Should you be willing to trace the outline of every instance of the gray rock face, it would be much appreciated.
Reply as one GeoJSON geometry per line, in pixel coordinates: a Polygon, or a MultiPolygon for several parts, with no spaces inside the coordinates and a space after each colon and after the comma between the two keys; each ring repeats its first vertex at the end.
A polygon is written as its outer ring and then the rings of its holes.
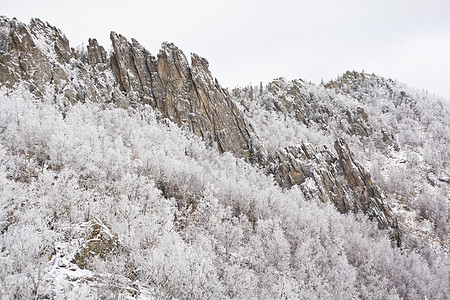
{"type": "MultiPolygon", "coordinates": [[[[19,83],[23,84],[39,97],[44,95],[50,86],[53,91],[66,100],[73,103],[79,101],[106,102],[111,100],[114,87],[108,80],[109,74],[103,68],[100,73],[96,68],[92,70],[88,63],[84,64],[84,53],[78,53],[70,47],[69,42],[63,33],[58,29],[37,19],[32,19],[28,26],[14,19],[10,20],[5,17],[0,17],[0,85],[12,88],[19,83]]],[[[92,65],[104,62],[105,51],[92,39],[88,48],[90,56],[85,59],[92,65]]]]}
{"type": "MultiPolygon", "coordinates": [[[[14,19],[10,21],[2,16],[0,22],[2,35],[0,45],[1,56],[0,57],[0,79],[3,85],[11,87],[21,79],[33,90],[40,86],[43,86],[45,83],[55,81],[51,78],[54,70],[50,61],[46,59],[41,50],[35,42],[35,37],[47,33],[49,40],[53,40],[55,35],[51,27],[46,28],[42,22],[37,20],[32,19],[29,27],[14,19]],[[36,31],[36,35],[34,38],[29,31],[32,27],[36,31]],[[35,64],[39,61],[39,65],[35,64]]],[[[52,51],[64,49],[66,47],[57,47],[56,42],[52,51]]]]}
{"type": "Polygon", "coordinates": [[[136,103],[149,104],[160,110],[163,116],[186,128],[207,141],[215,142],[221,152],[229,151],[250,161],[260,160],[264,155],[250,125],[247,124],[226,90],[222,89],[210,74],[207,61],[194,53],[191,57],[191,67],[182,51],[172,44],[164,43],[157,57],[154,57],[134,39],[130,42],[123,36],[114,32],[110,35],[113,51],[111,57],[107,57],[106,50],[94,39],[89,39],[87,52],[78,53],[69,47],[69,42],[62,32],[52,26],[34,18],[29,25],[2,17],[0,21],[1,30],[0,53],[0,84],[11,88],[18,82],[24,83],[38,95],[44,95],[47,85],[53,85],[57,93],[62,95],[70,102],[82,101],[105,102],[114,102],[121,106],[135,105],[136,103]]]}
{"type": "Polygon", "coordinates": [[[332,202],[341,213],[362,211],[378,222],[379,228],[386,229],[392,228],[392,237],[399,245],[400,241],[400,234],[396,218],[392,211],[385,202],[383,197],[377,186],[373,184],[370,176],[356,160],[344,139],[339,139],[335,141],[334,147],[338,155],[337,157],[328,149],[324,146],[321,148],[303,144],[299,147],[289,147],[278,151],[271,171],[280,185],[288,188],[298,184],[307,197],[313,198],[317,197],[324,202],[332,202]]]}
{"type": "Polygon", "coordinates": [[[129,96],[132,100],[139,101],[145,104],[151,104],[153,99],[151,84],[151,77],[147,60],[151,61],[151,54],[147,51],[135,41],[131,44],[121,35],[111,32],[110,36],[113,48],[113,53],[110,59],[110,65],[116,81],[120,89],[125,96],[129,96]]]}
{"type": "Polygon", "coordinates": [[[308,91],[304,82],[300,80],[294,80],[288,83],[285,79],[281,78],[273,81],[268,84],[269,94],[273,95],[273,100],[266,104],[270,108],[282,114],[293,116],[298,121],[308,126],[312,124],[320,125],[323,129],[327,129],[327,124],[332,121],[337,123],[348,134],[362,137],[369,136],[372,131],[368,123],[368,117],[363,108],[359,107],[352,109],[348,107],[341,107],[338,114],[335,113],[327,106],[332,104],[325,105],[326,102],[319,102],[315,93],[308,91]]]}
{"type": "Polygon", "coordinates": [[[354,194],[354,199],[358,200],[354,202],[355,210],[362,210],[370,216],[377,219],[378,222],[382,228],[395,227],[396,225],[396,221],[392,212],[384,202],[380,191],[373,183],[369,174],[364,169],[355,159],[353,154],[343,139],[338,139],[333,146],[338,154],[339,169],[342,173],[349,188],[354,194]]]}
{"type": "Polygon", "coordinates": [[[258,162],[262,161],[263,153],[253,132],[253,129],[246,123],[242,114],[239,110],[226,91],[212,78],[207,60],[195,54],[191,55],[192,67],[191,71],[193,84],[196,90],[195,114],[204,116],[201,119],[202,123],[198,126],[201,131],[201,136],[209,128],[213,128],[214,135],[221,152],[230,151],[251,161],[258,162]]]}
{"type": "Polygon", "coordinates": [[[254,161],[262,157],[262,151],[258,146],[251,127],[245,122],[242,114],[238,109],[228,94],[211,76],[206,59],[192,53],[190,66],[183,52],[171,43],[164,43],[156,59],[134,39],[131,44],[122,36],[111,32],[111,39],[114,51],[111,61],[113,73],[122,91],[127,95],[138,98],[142,103],[149,104],[161,111],[163,115],[180,126],[184,126],[197,135],[208,141],[215,141],[221,152],[229,151],[243,158],[254,161]]]}
{"type": "Polygon", "coordinates": [[[106,64],[108,62],[106,52],[103,47],[99,45],[96,39],[89,39],[87,48],[88,54],[88,63],[92,66],[96,67],[95,66],[99,64],[106,64]]]}
{"type": "MultiPolygon", "coordinates": [[[[278,150],[275,160],[277,162],[273,171],[276,179],[280,185],[288,188],[299,184],[308,196],[317,196],[324,202],[330,201],[334,203],[338,209],[343,213],[350,211],[363,211],[377,217],[379,209],[378,205],[384,205],[380,191],[372,182],[370,176],[355,159],[353,154],[346,143],[342,138],[335,142],[335,149],[338,154],[337,158],[327,147],[315,147],[309,144],[303,144],[299,147],[290,147],[278,150]]],[[[387,228],[393,224],[393,214],[388,210],[382,210],[382,214],[386,216],[379,219],[380,227],[387,228]]]]}

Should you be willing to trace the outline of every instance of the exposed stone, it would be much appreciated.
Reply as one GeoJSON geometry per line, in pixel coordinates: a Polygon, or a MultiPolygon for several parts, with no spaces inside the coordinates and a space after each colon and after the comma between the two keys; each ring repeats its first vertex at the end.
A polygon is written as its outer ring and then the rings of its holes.
{"type": "Polygon", "coordinates": [[[87,48],[88,54],[88,63],[93,66],[95,66],[98,64],[103,64],[107,63],[107,57],[106,52],[103,47],[99,45],[96,39],[89,39],[87,48]]]}
{"type": "Polygon", "coordinates": [[[75,255],[73,262],[83,269],[87,266],[89,259],[94,257],[107,258],[105,257],[125,250],[119,243],[119,239],[117,234],[113,233],[110,226],[98,217],[94,217],[91,221],[85,224],[86,230],[85,243],[75,255]]]}
{"type": "Polygon", "coordinates": [[[261,160],[263,156],[261,149],[251,127],[245,122],[242,114],[237,108],[227,92],[211,76],[206,59],[202,58],[195,54],[191,56],[191,68],[183,52],[172,43],[164,43],[156,59],[134,39],[131,44],[122,36],[112,32],[111,38],[115,55],[111,58],[113,73],[122,91],[128,95],[135,94],[141,103],[147,103],[158,109],[165,116],[180,126],[186,127],[191,131],[205,140],[215,142],[221,152],[232,152],[251,161],[261,160]]]}
{"type": "MultiPolygon", "coordinates": [[[[17,82],[23,79],[24,83],[30,86],[30,90],[37,90],[38,93],[42,92],[42,88],[45,83],[51,82],[52,76],[52,65],[45,57],[42,52],[35,43],[33,38],[28,29],[28,27],[15,19],[10,21],[6,18],[2,17],[0,22],[2,27],[2,50],[0,58],[0,79],[3,84],[9,87],[13,87],[17,82]]],[[[32,20],[35,29],[41,24],[32,20]]]]}
{"type": "Polygon", "coordinates": [[[65,35],[57,28],[36,18],[31,20],[29,27],[31,32],[32,32],[36,38],[43,37],[47,41],[47,45],[53,47],[58,59],[62,63],[67,63],[73,57],[72,52],[69,45],[69,42],[65,35]]]}
{"type": "Polygon", "coordinates": [[[134,39],[132,44],[129,43],[126,38],[121,35],[114,32],[111,32],[110,36],[113,48],[113,54],[111,58],[111,62],[112,70],[120,89],[125,95],[129,96],[130,100],[137,101],[144,104],[154,103],[151,86],[151,75],[147,65],[147,60],[150,56],[150,53],[137,43],[134,39]]]}
{"type": "Polygon", "coordinates": [[[283,78],[279,78],[269,83],[268,86],[269,93],[273,96],[270,101],[266,104],[266,108],[270,110],[272,109],[285,115],[289,115],[307,126],[315,125],[322,129],[326,130],[329,123],[334,122],[340,126],[344,131],[351,135],[355,135],[363,137],[369,135],[372,131],[368,123],[368,117],[362,107],[351,108],[347,107],[338,107],[338,113],[333,113],[333,110],[328,107],[332,105],[331,98],[329,103],[317,101],[317,95],[309,91],[305,83],[301,80],[293,80],[289,82],[283,78]]]}
{"type": "Polygon", "coordinates": [[[206,116],[206,118],[203,118],[204,123],[198,126],[202,134],[210,128],[214,129],[212,130],[219,148],[222,152],[229,151],[234,153],[251,161],[262,162],[263,158],[263,153],[256,137],[250,125],[246,123],[242,114],[238,109],[236,105],[231,99],[227,91],[223,89],[211,75],[209,69],[209,65],[206,59],[202,58],[195,54],[191,54],[192,66],[192,74],[194,85],[196,90],[197,102],[196,114],[206,116]]]}
{"type": "MultiPolygon", "coordinates": [[[[48,92],[49,87],[66,101],[74,103],[78,101],[107,102],[111,101],[113,87],[108,85],[108,73],[94,70],[90,73],[84,63],[76,58],[74,51],[70,47],[69,42],[63,33],[58,29],[37,19],[32,19],[28,26],[14,19],[10,20],[5,17],[0,17],[0,85],[12,88],[19,83],[25,86],[37,96],[41,97],[48,92]]],[[[99,61],[105,57],[104,50],[95,42],[91,41],[90,49],[92,57],[91,61],[99,61]]]]}
{"type": "Polygon", "coordinates": [[[47,84],[53,85],[56,93],[64,95],[69,102],[83,101],[106,102],[114,101],[118,105],[124,107],[138,103],[151,105],[160,110],[163,115],[179,125],[187,128],[208,142],[215,142],[221,152],[229,151],[250,161],[261,161],[264,155],[251,126],[246,123],[242,114],[231,99],[226,90],[222,89],[210,74],[207,61],[197,55],[192,55],[192,69],[181,49],[170,43],[164,43],[156,59],[133,38],[131,43],[120,34],[111,33],[113,53],[109,59],[104,49],[95,39],[90,39],[87,47],[86,60],[77,59],[70,48],[68,40],[60,30],[35,18],[28,26],[16,20],[12,20],[2,17],[1,21],[0,64],[0,84],[10,87],[19,82],[25,83],[39,96],[45,94],[47,84]],[[88,65],[93,69],[88,71],[88,65]],[[112,72],[113,78],[108,77],[112,72]]]}
{"type": "Polygon", "coordinates": [[[397,243],[401,240],[396,217],[385,202],[383,197],[377,186],[373,184],[370,176],[358,162],[343,139],[338,139],[335,143],[334,147],[338,155],[337,157],[325,146],[320,148],[305,144],[298,147],[289,147],[278,151],[274,160],[272,171],[277,181],[280,185],[288,188],[294,185],[299,185],[307,197],[318,198],[325,202],[332,202],[341,213],[362,211],[377,221],[380,228],[385,229],[391,228],[393,232],[393,237],[397,243]]]}
{"type": "Polygon", "coordinates": [[[347,124],[347,133],[351,135],[365,136],[369,136],[372,130],[371,129],[368,125],[368,117],[363,108],[359,107],[357,107],[356,111],[347,110],[345,113],[347,124]]]}

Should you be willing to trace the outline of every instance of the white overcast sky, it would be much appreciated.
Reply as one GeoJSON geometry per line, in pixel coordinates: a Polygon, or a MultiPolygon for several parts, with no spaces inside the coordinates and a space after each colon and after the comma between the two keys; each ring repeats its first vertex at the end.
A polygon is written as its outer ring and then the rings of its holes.
{"type": "Polygon", "coordinates": [[[135,38],[155,56],[163,41],[173,42],[189,56],[190,51],[208,59],[212,73],[223,86],[231,88],[240,85],[266,83],[274,78],[283,77],[290,79],[300,78],[317,83],[323,78],[326,82],[349,70],[365,71],[394,79],[419,89],[424,89],[450,100],[450,0],[354,0],[328,1],[312,0],[306,1],[270,0],[204,0],[184,1],[178,0],[141,1],[133,0],[117,1],[113,0],[41,1],[0,0],[0,14],[10,18],[15,17],[27,24],[32,17],[37,17],[61,29],[69,39],[72,47],[87,43],[88,38],[96,38],[106,49],[110,49],[109,31],[115,31],[129,38],[135,38]]]}

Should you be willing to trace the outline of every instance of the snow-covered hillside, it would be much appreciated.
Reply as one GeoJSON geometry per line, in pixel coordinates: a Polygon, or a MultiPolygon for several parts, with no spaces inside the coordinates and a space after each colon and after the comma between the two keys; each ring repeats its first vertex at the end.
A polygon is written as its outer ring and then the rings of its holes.
{"type": "Polygon", "coordinates": [[[316,85],[297,80],[290,82],[283,79],[276,80],[263,87],[250,87],[234,90],[235,100],[243,104],[248,117],[272,157],[280,147],[286,147],[303,142],[318,145],[325,145],[331,149],[334,140],[339,137],[345,137],[358,160],[370,173],[376,184],[380,186],[386,197],[387,201],[394,209],[402,227],[402,232],[420,236],[429,241],[448,249],[450,229],[450,170],[449,166],[450,156],[450,111],[449,102],[426,93],[378,76],[356,72],[347,72],[340,78],[325,85],[316,85]]]}
{"type": "Polygon", "coordinates": [[[26,91],[19,90],[11,93],[2,92],[0,104],[1,120],[1,204],[2,210],[1,292],[3,298],[68,298],[78,295],[93,299],[108,295],[165,298],[326,298],[330,299],[375,298],[445,299],[448,288],[448,254],[424,245],[422,250],[392,247],[386,235],[362,215],[341,215],[331,205],[313,201],[306,201],[298,188],[282,191],[269,176],[242,160],[207,147],[195,136],[164,120],[158,121],[150,107],[125,110],[118,108],[105,109],[96,104],[77,104],[62,113],[50,100],[37,100],[26,91]]]}
{"type": "Polygon", "coordinates": [[[0,17],[0,299],[448,299],[450,266],[449,252],[450,140],[449,107],[444,101],[379,76],[349,71],[331,83],[317,85],[299,80],[277,79],[267,85],[226,90],[212,77],[206,60],[193,53],[190,64],[181,50],[166,42],[156,58],[134,40],[111,33],[113,49],[108,53],[93,39],[86,49],[71,50],[68,40],[57,28],[35,19],[29,25],[0,17]]]}

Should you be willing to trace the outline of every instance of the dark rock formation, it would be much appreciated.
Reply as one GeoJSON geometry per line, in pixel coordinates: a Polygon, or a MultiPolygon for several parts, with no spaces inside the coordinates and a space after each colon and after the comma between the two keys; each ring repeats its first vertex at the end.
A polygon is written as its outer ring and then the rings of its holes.
{"type": "Polygon", "coordinates": [[[94,217],[92,220],[82,225],[85,226],[84,240],[85,241],[79,252],[76,253],[72,262],[78,265],[81,269],[85,268],[89,258],[92,257],[97,256],[101,258],[105,258],[105,256],[115,254],[119,252],[126,252],[127,250],[120,244],[118,234],[112,232],[110,225],[106,223],[98,217],[94,217]]]}
{"type": "Polygon", "coordinates": [[[122,36],[112,32],[111,36],[114,52],[111,62],[113,73],[122,91],[127,95],[138,98],[142,104],[150,104],[159,110],[165,116],[180,126],[186,127],[191,131],[205,140],[216,142],[220,152],[230,151],[239,156],[252,161],[260,160],[262,156],[262,151],[258,145],[252,129],[244,120],[243,116],[227,93],[211,76],[206,59],[202,58],[195,54],[191,55],[191,68],[183,52],[171,43],[164,43],[156,59],[134,39],[131,44],[122,36]]]}
{"type": "MultiPolygon", "coordinates": [[[[29,85],[32,90],[39,86],[43,86],[46,82],[51,83],[54,79],[52,75],[54,70],[51,62],[46,59],[39,46],[35,42],[36,39],[31,35],[29,31],[32,27],[36,31],[36,35],[42,35],[43,31],[47,31],[49,40],[54,39],[53,28],[45,26],[41,21],[32,19],[30,25],[26,26],[15,19],[11,20],[1,17],[0,22],[2,33],[0,45],[0,79],[3,85],[11,87],[19,81],[23,81],[24,83],[29,85]]],[[[49,50],[55,51],[56,48],[61,49],[55,44],[54,48],[49,50]]]]}
{"type": "Polygon", "coordinates": [[[110,36],[114,52],[111,58],[111,66],[115,79],[124,95],[128,95],[131,99],[139,101],[145,104],[149,104],[153,102],[153,98],[151,84],[151,77],[148,65],[152,58],[149,52],[147,51],[135,41],[131,44],[121,35],[111,32],[110,36]]]}
{"type": "MultiPolygon", "coordinates": [[[[82,57],[84,53],[78,53],[69,46],[69,42],[63,33],[58,29],[37,19],[32,19],[28,26],[14,19],[10,20],[5,17],[0,17],[0,85],[12,88],[19,83],[24,85],[36,95],[41,97],[48,92],[48,88],[69,102],[85,101],[102,102],[109,102],[112,97],[113,85],[109,82],[107,72],[88,71],[88,65],[84,64],[82,57]]],[[[91,41],[90,45],[91,63],[99,63],[105,53],[101,47],[97,47],[97,42],[91,41]]]]}
{"type": "Polygon", "coordinates": [[[95,66],[98,64],[106,64],[107,62],[107,57],[106,52],[103,47],[99,45],[96,39],[89,39],[87,48],[88,56],[88,62],[91,66],[95,66]]]}
{"type": "Polygon", "coordinates": [[[272,99],[266,103],[267,109],[272,109],[285,115],[289,115],[307,126],[316,125],[325,130],[327,129],[328,124],[332,121],[339,125],[342,130],[351,135],[356,135],[362,137],[369,136],[372,131],[368,123],[368,117],[363,108],[357,107],[356,109],[348,107],[332,107],[332,99],[321,99],[322,101],[317,101],[318,95],[308,90],[305,84],[302,80],[294,80],[289,82],[282,78],[269,82],[268,88],[268,92],[272,95],[272,99]]]}
{"type": "Polygon", "coordinates": [[[202,122],[199,126],[201,136],[211,127],[221,152],[230,151],[251,161],[262,162],[262,158],[263,154],[252,128],[246,123],[242,114],[238,109],[235,103],[231,99],[227,91],[222,88],[212,77],[208,68],[208,63],[206,59],[202,58],[195,54],[191,55],[192,67],[192,80],[196,90],[195,115],[203,115],[202,122]]]}
{"type": "Polygon", "coordinates": [[[348,146],[343,139],[339,139],[335,142],[334,147],[338,155],[339,169],[342,173],[345,179],[348,188],[347,191],[352,191],[355,200],[353,210],[357,211],[361,210],[366,213],[372,218],[376,218],[381,228],[388,228],[390,227],[397,228],[396,220],[393,213],[386,204],[383,199],[383,197],[377,186],[372,182],[371,177],[357,161],[348,146]]]}
{"type": "Polygon", "coordinates": [[[400,244],[400,235],[396,217],[385,202],[384,198],[378,188],[372,181],[370,176],[356,160],[344,139],[339,139],[335,141],[334,147],[337,153],[337,157],[328,149],[324,146],[320,148],[304,144],[298,147],[289,147],[278,151],[271,170],[280,185],[288,188],[294,185],[299,185],[307,197],[313,198],[317,197],[325,202],[332,202],[341,213],[362,211],[378,222],[379,228],[385,229],[393,228],[392,237],[400,244]]]}

